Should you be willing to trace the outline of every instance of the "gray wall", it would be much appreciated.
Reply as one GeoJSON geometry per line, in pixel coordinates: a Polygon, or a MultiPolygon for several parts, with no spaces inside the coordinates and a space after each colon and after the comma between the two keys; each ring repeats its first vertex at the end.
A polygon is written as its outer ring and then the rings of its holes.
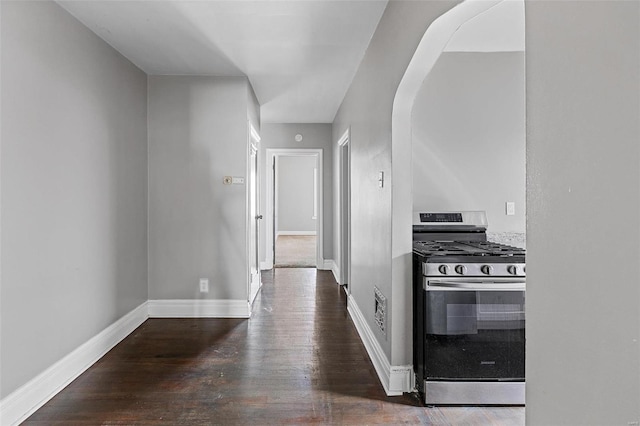
{"type": "MultiPolygon", "coordinates": [[[[374,286],[378,286],[387,299],[387,307],[392,306],[391,293],[391,186],[391,124],[393,100],[399,83],[416,48],[427,28],[435,19],[453,6],[457,2],[443,1],[434,2],[390,1],[387,6],[360,66],[333,123],[333,146],[350,126],[351,132],[351,211],[352,263],[350,291],[392,365],[411,364],[411,331],[395,338],[390,330],[394,315],[403,315],[412,308],[407,306],[405,312],[389,312],[386,337],[378,331],[373,318],[374,286]],[[380,171],[385,173],[388,179],[384,188],[378,188],[377,178],[380,171]],[[391,355],[392,344],[399,348],[400,355],[393,359],[391,355]]],[[[338,194],[338,170],[335,171],[334,192],[338,194]]],[[[334,164],[338,167],[338,150],[334,149],[334,164]]],[[[336,246],[340,240],[337,234],[334,239],[336,246]]],[[[333,220],[338,223],[337,211],[333,220]]]]}
{"type": "Polygon", "coordinates": [[[253,114],[248,101],[248,80],[242,77],[207,77],[149,76],[149,113],[148,117],[149,137],[149,299],[222,299],[247,300],[246,185],[223,185],[223,176],[245,177],[247,169],[247,118],[253,114]],[[210,293],[199,293],[199,278],[210,278],[210,293]]]}
{"type": "MultiPolygon", "coordinates": [[[[332,137],[332,125],[323,123],[307,124],[293,124],[263,123],[261,129],[260,169],[262,178],[261,187],[261,211],[266,214],[266,188],[267,182],[266,173],[270,172],[272,166],[267,167],[266,160],[266,149],[282,149],[286,148],[297,149],[322,149],[323,153],[323,247],[323,259],[333,259],[333,184],[332,137]],[[303,134],[302,142],[296,142],[294,138],[297,133],[303,134]]],[[[265,246],[266,236],[266,224],[262,222],[260,232],[260,261],[266,261],[266,250],[265,246]]]]}
{"type": "Polygon", "coordinates": [[[146,75],[53,2],[2,2],[1,34],[2,116],[1,275],[1,397],[5,397],[124,315],[147,300],[147,182],[146,75]]]}
{"type": "Polygon", "coordinates": [[[277,176],[276,182],[278,198],[278,205],[277,232],[316,232],[316,221],[314,217],[314,171],[316,167],[316,158],[301,156],[280,156],[278,162],[276,170],[277,176]]]}
{"type": "Polygon", "coordinates": [[[525,233],[525,107],[524,52],[501,52],[496,53],[443,53],[423,84],[415,100],[412,119],[413,181],[414,210],[432,211],[486,210],[490,231],[525,233]],[[516,202],[516,214],[508,217],[505,211],[505,201],[516,202]]]}
{"type": "Polygon", "coordinates": [[[552,2],[526,1],[527,77],[527,227],[528,247],[527,270],[527,423],[533,425],[618,425],[637,424],[640,420],[640,201],[640,3],[624,1],[570,1],[552,2]]]}

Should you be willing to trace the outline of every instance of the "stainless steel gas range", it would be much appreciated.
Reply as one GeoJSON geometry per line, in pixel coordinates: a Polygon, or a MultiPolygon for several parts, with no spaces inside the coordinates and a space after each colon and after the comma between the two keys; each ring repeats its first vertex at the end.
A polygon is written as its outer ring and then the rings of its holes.
{"type": "Polygon", "coordinates": [[[449,213],[415,213],[413,235],[414,270],[413,289],[413,313],[414,366],[417,387],[426,405],[523,405],[525,392],[525,253],[523,249],[486,241],[487,222],[485,212],[453,212],[449,213]]]}

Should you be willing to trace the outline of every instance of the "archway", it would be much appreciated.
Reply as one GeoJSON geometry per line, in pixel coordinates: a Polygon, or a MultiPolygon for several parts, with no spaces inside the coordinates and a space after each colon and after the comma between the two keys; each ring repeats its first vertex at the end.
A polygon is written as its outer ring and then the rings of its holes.
{"type": "Polygon", "coordinates": [[[412,363],[411,310],[405,308],[411,305],[411,286],[406,284],[411,282],[412,260],[412,210],[413,206],[412,187],[412,144],[411,116],[416,95],[424,81],[434,66],[448,42],[462,25],[506,0],[466,0],[436,20],[426,31],[406,71],[395,95],[392,116],[392,182],[403,183],[393,185],[392,199],[392,306],[393,320],[391,324],[392,333],[397,340],[392,347],[391,362],[393,366],[408,365],[412,363]]]}

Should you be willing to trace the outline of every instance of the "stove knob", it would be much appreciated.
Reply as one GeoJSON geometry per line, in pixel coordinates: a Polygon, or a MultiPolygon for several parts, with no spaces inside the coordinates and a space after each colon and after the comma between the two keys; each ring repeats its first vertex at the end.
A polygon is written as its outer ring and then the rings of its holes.
{"type": "Polygon", "coordinates": [[[517,275],[517,266],[515,265],[509,265],[507,268],[507,272],[512,275],[517,275]]]}
{"type": "Polygon", "coordinates": [[[448,275],[450,271],[450,267],[447,265],[440,265],[438,268],[438,270],[441,274],[446,275],[448,275]]]}
{"type": "Polygon", "coordinates": [[[481,272],[486,275],[491,275],[493,271],[493,266],[489,265],[483,265],[481,268],[481,272]]]}
{"type": "Polygon", "coordinates": [[[455,268],[455,272],[461,275],[465,275],[467,271],[467,267],[463,265],[457,265],[455,268]]]}

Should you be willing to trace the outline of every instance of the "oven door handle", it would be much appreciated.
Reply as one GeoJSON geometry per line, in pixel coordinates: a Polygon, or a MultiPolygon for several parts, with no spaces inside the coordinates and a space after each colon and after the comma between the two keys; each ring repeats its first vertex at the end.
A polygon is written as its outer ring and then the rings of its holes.
{"type": "Polygon", "coordinates": [[[440,280],[424,280],[424,290],[429,291],[525,291],[526,286],[526,282],[464,282],[440,280]]]}

